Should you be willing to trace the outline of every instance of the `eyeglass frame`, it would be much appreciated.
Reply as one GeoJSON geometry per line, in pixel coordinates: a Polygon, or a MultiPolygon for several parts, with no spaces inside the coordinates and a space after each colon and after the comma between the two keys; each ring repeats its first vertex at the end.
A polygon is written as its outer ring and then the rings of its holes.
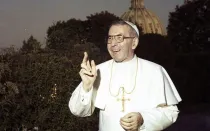
{"type": "Polygon", "coordinates": [[[136,37],[130,37],[132,36],[128,37],[127,37],[121,34],[116,34],[118,35],[108,35],[106,39],[106,43],[109,44],[111,44],[113,39],[115,39],[116,42],[119,43],[123,42],[125,39],[131,39],[136,37]],[[122,36],[122,41],[119,41],[115,38],[118,36],[122,36]],[[108,41],[110,37],[112,38],[110,42],[108,42],[108,41]]]}

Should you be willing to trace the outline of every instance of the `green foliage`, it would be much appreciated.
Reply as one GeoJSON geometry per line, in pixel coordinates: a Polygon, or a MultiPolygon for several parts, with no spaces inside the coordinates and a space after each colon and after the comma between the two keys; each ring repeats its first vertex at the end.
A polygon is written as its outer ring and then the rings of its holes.
{"type": "Polygon", "coordinates": [[[189,2],[179,7],[178,5],[175,10],[175,11],[170,13],[169,20],[169,24],[167,28],[168,30],[168,35],[171,40],[171,44],[175,47],[178,52],[186,53],[193,52],[199,52],[203,51],[208,52],[210,49],[210,39],[209,35],[210,31],[210,1],[208,0],[195,0],[191,2],[189,2]]]}
{"type": "Polygon", "coordinates": [[[89,37],[88,37],[90,42],[94,43],[96,46],[100,48],[101,52],[106,52],[107,50],[106,44],[105,41],[106,35],[107,37],[109,27],[113,21],[121,19],[115,15],[110,13],[106,11],[101,11],[103,12],[92,14],[94,15],[87,16],[87,20],[90,27],[90,30],[89,37]]]}
{"type": "MultiPolygon", "coordinates": [[[[66,56],[58,55],[55,51],[47,50],[46,52],[38,53],[26,53],[22,54],[21,52],[11,55],[7,64],[1,74],[5,74],[7,71],[11,73],[10,77],[5,78],[5,81],[9,80],[15,83],[5,82],[4,87],[10,88],[13,90],[5,92],[1,91],[0,112],[1,112],[0,117],[0,130],[15,130],[32,129],[36,127],[40,130],[63,130],[67,131],[78,129],[85,129],[92,121],[93,126],[92,126],[91,130],[97,129],[98,124],[94,123],[98,121],[94,117],[83,119],[79,119],[72,115],[71,114],[68,107],[68,102],[71,94],[80,80],[78,73],[79,69],[79,64],[74,64],[74,62],[81,58],[76,57],[68,58],[66,56]],[[82,126],[75,123],[86,123],[85,119],[86,120],[91,122],[82,126]],[[57,89],[55,93],[55,88],[57,89]]],[[[3,84],[0,85],[2,87],[3,84]]]]}
{"type": "Polygon", "coordinates": [[[76,44],[77,45],[81,45],[89,43],[92,43],[100,49],[101,53],[105,52],[106,53],[107,53],[107,49],[105,41],[105,37],[108,33],[108,29],[112,21],[119,19],[120,18],[106,11],[102,11],[101,13],[97,13],[89,16],[87,16],[87,20],[83,21],[74,19],[71,19],[67,21],[59,21],[55,24],[48,28],[47,33],[47,47],[51,49],[60,50],[64,51],[65,50],[69,50],[67,51],[72,52],[76,44]]]}
{"type": "Polygon", "coordinates": [[[40,42],[39,42],[32,36],[31,35],[27,41],[24,40],[23,43],[21,50],[23,52],[27,53],[32,52],[36,52],[40,50],[41,50],[41,46],[40,42]]]}
{"type": "Polygon", "coordinates": [[[175,83],[179,90],[179,92],[183,99],[183,102],[180,104],[190,104],[205,103],[203,102],[209,103],[210,101],[209,93],[210,89],[210,81],[208,80],[210,77],[210,53],[197,53],[191,54],[193,53],[189,54],[178,54],[176,60],[176,64],[173,66],[177,69],[174,70],[173,79],[175,83]]]}
{"type": "Polygon", "coordinates": [[[168,37],[172,46],[175,47],[176,53],[176,62],[175,62],[172,76],[176,86],[178,87],[180,95],[181,95],[184,101],[180,104],[192,103],[194,104],[202,102],[209,102],[210,99],[208,94],[209,90],[209,81],[206,79],[209,78],[210,66],[210,53],[209,55],[210,47],[210,36],[209,38],[210,30],[210,0],[193,0],[181,6],[177,6],[174,12],[171,12],[169,18],[168,33],[168,37]]]}
{"type": "Polygon", "coordinates": [[[135,52],[137,55],[138,56],[147,60],[149,60],[159,64],[165,67],[173,66],[174,62],[174,58],[175,56],[174,51],[172,47],[169,43],[167,37],[157,34],[143,34],[145,35],[141,35],[139,40],[139,44],[136,49],[135,52]]]}
{"type": "Polygon", "coordinates": [[[18,93],[17,86],[13,83],[11,81],[12,73],[12,69],[11,71],[10,64],[9,66],[11,60],[10,57],[15,54],[15,52],[14,47],[8,47],[10,48],[3,49],[1,50],[0,61],[0,101],[4,99],[5,99],[6,94],[8,96],[13,96],[11,95],[16,94],[18,93]]]}
{"type": "Polygon", "coordinates": [[[49,27],[47,31],[47,47],[51,49],[62,50],[71,50],[75,44],[82,44],[86,41],[87,37],[87,31],[88,29],[86,25],[86,22],[84,21],[73,19],[71,19],[67,21],[59,21],[55,24],[49,27]]]}

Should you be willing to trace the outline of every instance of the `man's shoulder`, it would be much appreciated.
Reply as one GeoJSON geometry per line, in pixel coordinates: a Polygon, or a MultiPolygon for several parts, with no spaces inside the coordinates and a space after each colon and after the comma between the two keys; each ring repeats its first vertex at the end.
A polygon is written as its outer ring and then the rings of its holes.
{"type": "MultiPolygon", "coordinates": [[[[151,70],[159,70],[164,67],[162,67],[162,66],[154,62],[141,58],[137,57],[139,61],[139,65],[140,67],[146,69],[144,68],[151,70]]],[[[113,59],[106,61],[101,63],[96,66],[98,70],[99,69],[103,69],[101,70],[106,69],[110,67],[112,62],[113,62],[113,59]]]]}
{"type": "Polygon", "coordinates": [[[101,69],[109,67],[109,66],[113,60],[112,59],[101,63],[96,66],[98,68],[96,69],[101,69]]]}
{"type": "Polygon", "coordinates": [[[149,67],[153,69],[153,68],[156,69],[162,68],[162,66],[154,62],[141,58],[138,57],[140,65],[139,66],[145,67],[149,67]]]}
{"type": "Polygon", "coordinates": [[[163,73],[164,68],[160,65],[154,62],[140,58],[139,59],[139,68],[142,74],[144,74],[144,75],[149,77],[149,79],[153,79],[154,77],[154,79],[161,78],[163,73]]]}

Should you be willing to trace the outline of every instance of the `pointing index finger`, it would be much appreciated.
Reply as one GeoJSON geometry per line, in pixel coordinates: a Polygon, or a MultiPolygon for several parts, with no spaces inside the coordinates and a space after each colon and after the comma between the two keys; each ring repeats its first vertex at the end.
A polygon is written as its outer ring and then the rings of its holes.
{"type": "Polygon", "coordinates": [[[84,52],[84,56],[82,62],[83,63],[87,63],[88,59],[88,55],[87,52],[84,52]]]}

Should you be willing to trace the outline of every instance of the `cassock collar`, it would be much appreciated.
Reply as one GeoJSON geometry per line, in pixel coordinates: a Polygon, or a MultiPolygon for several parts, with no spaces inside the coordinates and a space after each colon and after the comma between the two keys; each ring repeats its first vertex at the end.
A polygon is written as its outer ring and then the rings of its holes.
{"type": "Polygon", "coordinates": [[[134,56],[131,60],[124,62],[116,62],[113,60],[115,66],[119,66],[119,67],[132,65],[135,64],[136,64],[136,62],[137,56],[135,54],[134,56]]]}

